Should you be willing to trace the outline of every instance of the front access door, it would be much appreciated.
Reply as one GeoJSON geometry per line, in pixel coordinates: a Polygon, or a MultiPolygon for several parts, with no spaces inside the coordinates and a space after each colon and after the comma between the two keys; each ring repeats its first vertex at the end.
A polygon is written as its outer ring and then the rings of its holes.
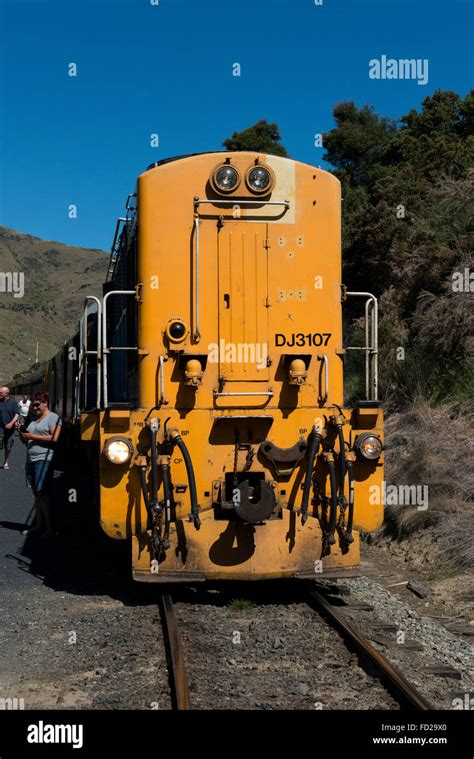
{"type": "Polygon", "coordinates": [[[267,224],[257,223],[243,224],[239,221],[225,222],[217,231],[219,337],[218,343],[219,367],[219,376],[222,381],[269,381],[268,353],[268,267],[267,224]]]}

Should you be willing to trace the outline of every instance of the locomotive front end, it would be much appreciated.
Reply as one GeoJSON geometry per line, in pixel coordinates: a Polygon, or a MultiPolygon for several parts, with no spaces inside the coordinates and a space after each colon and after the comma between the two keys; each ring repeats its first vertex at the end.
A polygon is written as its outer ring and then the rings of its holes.
{"type": "Polygon", "coordinates": [[[134,578],[143,581],[193,581],[209,579],[259,579],[345,573],[359,564],[359,531],[374,531],[382,522],[383,504],[376,496],[383,478],[383,424],[377,394],[377,302],[369,293],[347,293],[341,288],[340,183],[329,173],[289,159],[250,152],[193,155],[156,165],[140,176],[138,184],[138,233],[136,253],[137,365],[138,393],[135,408],[105,408],[100,426],[102,527],[113,537],[132,537],[134,578]],[[366,398],[353,409],[343,407],[343,367],[346,350],[342,334],[342,300],[354,296],[364,300],[366,325],[366,398]]]}

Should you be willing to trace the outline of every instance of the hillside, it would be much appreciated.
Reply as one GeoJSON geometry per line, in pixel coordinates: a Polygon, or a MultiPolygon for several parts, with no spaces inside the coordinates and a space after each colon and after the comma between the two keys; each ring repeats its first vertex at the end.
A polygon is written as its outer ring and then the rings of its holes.
{"type": "Polygon", "coordinates": [[[5,292],[5,282],[0,280],[0,381],[4,382],[18,372],[28,368],[34,363],[37,340],[39,344],[39,362],[48,359],[76,329],[86,293],[100,295],[107,268],[109,257],[102,251],[69,246],[20,233],[5,227],[0,227],[0,273],[18,272],[24,274],[24,296],[15,298],[11,292],[5,292]]]}

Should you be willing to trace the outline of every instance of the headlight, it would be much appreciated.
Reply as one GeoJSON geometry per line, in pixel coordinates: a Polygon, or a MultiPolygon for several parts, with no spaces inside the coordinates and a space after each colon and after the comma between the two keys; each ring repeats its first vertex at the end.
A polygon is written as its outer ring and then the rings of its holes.
{"type": "Polygon", "coordinates": [[[107,440],[102,451],[110,462],[116,464],[124,464],[129,460],[132,454],[132,445],[130,439],[119,437],[115,437],[107,440]]]}
{"type": "Polygon", "coordinates": [[[379,437],[370,433],[366,433],[359,436],[356,441],[355,447],[356,453],[366,459],[371,460],[379,458],[383,449],[382,443],[379,437]]]}
{"type": "Polygon", "coordinates": [[[187,325],[182,319],[178,318],[172,318],[166,326],[165,330],[165,334],[169,341],[173,343],[179,343],[183,342],[188,335],[189,331],[187,325]]]}
{"type": "Polygon", "coordinates": [[[218,192],[227,193],[231,192],[237,188],[240,183],[240,176],[237,170],[232,166],[228,164],[222,164],[215,169],[211,177],[211,183],[218,192]]]}
{"type": "Polygon", "coordinates": [[[273,183],[273,177],[269,170],[261,166],[256,166],[248,171],[246,177],[246,182],[249,189],[253,192],[258,194],[267,193],[272,189],[273,183]]]}

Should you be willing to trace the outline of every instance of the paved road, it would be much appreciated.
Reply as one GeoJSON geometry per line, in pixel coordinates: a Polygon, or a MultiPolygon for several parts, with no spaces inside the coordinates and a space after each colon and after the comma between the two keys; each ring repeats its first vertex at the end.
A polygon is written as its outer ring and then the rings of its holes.
{"type": "Polygon", "coordinates": [[[24,698],[24,708],[151,708],[169,708],[169,692],[161,628],[157,606],[156,589],[135,584],[130,579],[128,545],[105,538],[88,517],[93,507],[89,480],[73,469],[55,480],[56,524],[62,534],[52,542],[23,537],[22,531],[33,522],[33,495],[26,487],[24,475],[25,447],[16,438],[10,460],[11,470],[0,470],[0,612],[2,622],[0,628],[0,698],[24,698]],[[81,483],[78,503],[70,504],[65,496],[68,487],[81,483]]]}

